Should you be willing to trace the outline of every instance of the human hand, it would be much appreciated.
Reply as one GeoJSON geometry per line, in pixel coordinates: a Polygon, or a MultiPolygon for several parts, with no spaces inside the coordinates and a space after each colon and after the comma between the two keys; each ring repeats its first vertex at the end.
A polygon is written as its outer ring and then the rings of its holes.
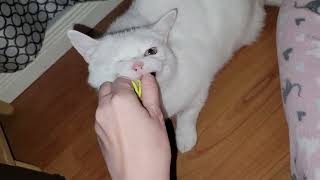
{"type": "Polygon", "coordinates": [[[99,91],[99,104],[96,113],[96,119],[95,128],[103,155],[113,180],[169,180],[171,155],[170,146],[160,105],[160,97],[158,87],[154,77],[150,74],[142,77],[142,92],[141,103],[131,86],[129,79],[119,78],[113,83],[107,83],[103,84],[99,91]]]}

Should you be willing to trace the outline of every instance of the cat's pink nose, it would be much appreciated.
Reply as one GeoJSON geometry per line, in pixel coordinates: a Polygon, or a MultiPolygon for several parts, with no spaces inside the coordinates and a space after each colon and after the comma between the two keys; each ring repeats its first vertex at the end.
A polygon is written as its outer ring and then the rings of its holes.
{"type": "Polygon", "coordinates": [[[142,70],[142,69],[144,65],[142,62],[136,62],[138,63],[134,63],[132,67],[133,70],[136,71],[142,70]]]}

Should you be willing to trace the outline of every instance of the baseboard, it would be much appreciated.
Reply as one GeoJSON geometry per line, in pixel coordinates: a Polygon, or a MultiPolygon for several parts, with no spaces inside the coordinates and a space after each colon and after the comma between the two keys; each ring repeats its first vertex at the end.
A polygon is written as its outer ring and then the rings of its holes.
{"type": "Polygon", "coordinates": [[[44,41],[43,46],[37,58],[29,65],[24,70],[11,74],[6,74],[4,73],[0,74],[0,100],[10,103],[15,99],[35,81],[61,57],[72,47],[66,35],[66,31],[72,28],[75,23],[83,24],[89,27],[93,27],[115,8],[119,4],[124,0],[109,0],[102,2],[98,2],[80,3],[74,6],[53,24],[48,30],[44,41]]]}

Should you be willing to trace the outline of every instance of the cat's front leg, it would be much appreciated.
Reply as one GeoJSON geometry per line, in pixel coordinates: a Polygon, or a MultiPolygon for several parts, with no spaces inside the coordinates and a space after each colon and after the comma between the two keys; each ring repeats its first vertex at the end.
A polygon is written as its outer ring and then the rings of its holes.
{"type": "Polygon", "coordinates": [[[197,120],[200,112],[204,104],[207,97],[207,90],[205,90],[205,91],[199,94],[198,93],[198,97],[194,99],[193,103],[188,108],[181,112],[177,114],[177,118],[176,137],[177,147],[179,151],[183,153],[189,151],[196,145],[197,141],[197,120]]]}

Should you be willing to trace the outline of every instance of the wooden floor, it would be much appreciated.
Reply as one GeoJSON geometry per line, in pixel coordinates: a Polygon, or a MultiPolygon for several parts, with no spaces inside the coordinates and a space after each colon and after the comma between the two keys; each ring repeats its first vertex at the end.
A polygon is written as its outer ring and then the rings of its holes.
{"type": "MultiPolygon", "coordinates": [[[[274,8],[268,8],[268,16],[265,29],[257,43],[251,46],[241,49],[234,57],[232,61],[220,73],[210,91],[210,96],[207,103],[200,116],[198,125],[199,141],[196,147],[192,152],[178,156],[177,163],[177,175],[179,180],[258,180],[263,179],[286,180],[290,179],[289,165],[288,132],[281,104],[279,77],[277,68],[275,37],[276,21],[278,9],[274,8]]],[[[79,55],[72,49],[35,83],[13,103],[16,110],[14,117],[1,117],[6,132],[16,159],[37,165],[52,173],[59,173],[65,175],[68,180],[109,180],[108,175],[98,147],[93,127],[95,110],[97,103],[95,91],[86,84],[87,74],[86,65],[79,55]]],[[[108,17],[98,27],[102,29],[110,22],[108,17]]]]}

